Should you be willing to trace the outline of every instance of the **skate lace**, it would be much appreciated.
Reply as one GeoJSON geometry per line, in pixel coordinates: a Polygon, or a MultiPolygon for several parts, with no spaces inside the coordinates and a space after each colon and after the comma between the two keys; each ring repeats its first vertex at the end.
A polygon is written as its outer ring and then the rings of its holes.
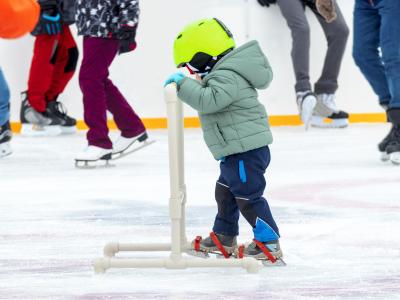
{"type": "Polygon", "coordinates": [[[56,101],[58,102],[55,102],[55,109],[57,113],[58,114],[63,117],[67,116],[67,110],[64,105],[60,102],[56,101]]]}

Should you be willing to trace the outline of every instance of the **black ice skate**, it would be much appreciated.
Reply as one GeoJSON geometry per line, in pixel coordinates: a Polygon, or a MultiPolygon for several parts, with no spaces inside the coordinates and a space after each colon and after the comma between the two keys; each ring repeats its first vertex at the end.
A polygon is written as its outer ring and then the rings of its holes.
{"type": "Polygon", "coordinates": [[[0,127],[0,157],[3,157],[11,154],[12,152],[11,146],[10,145],[10,141],[12,137],[12,133],[11,131],[9,122],[7,122],[7,123],[1,126],[0,127]]]}
{"type": "Polygon", "coordinates": [[[390,140],[388,146],[387,144],[386,151],[389,156],[390,156],[390,160],[393,164],[398,165],[400,165],[400,109],[389,109],[387,113],[388,113],[388,116],[389,120],[393,125],[393,132],[390,140]]]}
{"type": "Polygon", "coordinates": [[[208,253],[209,254],[216,254],[228,258],[232,255],[237,247],[237,236],[229,236],[211,232],[209,237],[202,239],[202,237],[197,235],[196,239],[192,242],[192,248],[189,254],[202,257],[209,257],[208,253]]]}
{"type": "Polygon", "coordinates": [[[29,103],[28,99],[27,92],[23,92],[21,95],[22,100],[20,114],[20,118],[22,125],[21,134],[28,136],[53,136],[61,134],[62,131],[60,126],[63,121],[48,110],[42,113],[35,110],[29,103]]]}
{"type": "Polygon", "coordinates": [[[282,258],[282,251],[280,247],[279,240],[266,242],[265,243],[258,241],[254,238],[253,242],[246,246],[243,245],[239,246],[235,252],[235,256],[240,259],[246,257],[252,257],[262,261],[264,265],[286,265],[282,258]]]}
{"type": "Polygon", "coordinates": [[[76,133],[76,123],[77,125],[76,119],[73,118],[67,115],[67,111],[61,102],[59,102],[55,100],[48,103],[47,108],[48,113],[55,116],[61,120],[61,127],[62,133],[69,134],[76,133]]]}
{"type": "Polygon", "coordinates": [[[335,94],[321,94],[317,96],[317,103],[315,107],[314,114],[311,121],[311,126],[321,128],[344,128],[348,126],[349,122],[348,123],[349,114],[346,112],[337,109],[335,101],[335,94]],[[329,121],[325,123],[325,119],[329,121]]]}
{"type": "Polygon", "coordinates": [[[391,129],[385,138],[378,144],[378,148],[381,153],[381,160],[385,162],[390,160],[390,154],[387,153],[387,150],[386,150],[392,139],[395,129],[393,125],[391,129]]]}

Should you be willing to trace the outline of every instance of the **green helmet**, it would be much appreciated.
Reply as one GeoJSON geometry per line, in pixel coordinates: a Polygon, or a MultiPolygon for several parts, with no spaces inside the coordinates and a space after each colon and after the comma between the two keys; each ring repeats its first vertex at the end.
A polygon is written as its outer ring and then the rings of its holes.
{"type": "Polygon", "coordinates": [[[218,56],[235,47],[235,42],[231,33],[223,23],[215,18],[210,19],[203,19],[187,25],[178,35],[174,43],[174,57],[175,65],[178,67],[190,62],[197,54],[205,54],[214,57],[218,56]]]}

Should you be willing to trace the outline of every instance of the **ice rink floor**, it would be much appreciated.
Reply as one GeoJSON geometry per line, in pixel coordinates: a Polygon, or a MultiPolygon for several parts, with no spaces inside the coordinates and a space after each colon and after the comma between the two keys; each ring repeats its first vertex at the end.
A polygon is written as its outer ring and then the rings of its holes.
{"type": "MultiPolygon", "coordinates": [[[[169,238],[168,200],[169,191],[167,139],[166,131],[150,131],[150,136],[158,141],[144,150],[117,162],[114,168],[90,170],[74,169],[73,156],[85,146],[84,133],[73,136],[49,138],[25,138],[17,135],[13,141],[14,154],[0,161],[0,299],[244,299],[400,299],[400,167],[380,162],[376,147],[377,142],[386,134],[388,127],[383,124],[353,125],[345,130],[311,130],[305,134],[302,127],[273,127],[275,141],[272,147],[272,163],[266,175],[267,183],[266,195],[282,233],[281,243],[288,267],[263,268],[259,274],[247,274],[243,269],[133,270],[111,270],[103,275],[94,275],[91,264],[92,260],[101,256],[104,244],[110,241],[133,242],[167,242],[169,238]]],[[[202,140],[200,130],[186,130],[186,178],[188,190],[188,238],[209,234],[216,209],[214,198],[214,185],[218,175],[218,164],[208,152],[202,140]]],[[[240,242],[247,242],[251,237],[251,228],[241,219],[240,242]]]]}

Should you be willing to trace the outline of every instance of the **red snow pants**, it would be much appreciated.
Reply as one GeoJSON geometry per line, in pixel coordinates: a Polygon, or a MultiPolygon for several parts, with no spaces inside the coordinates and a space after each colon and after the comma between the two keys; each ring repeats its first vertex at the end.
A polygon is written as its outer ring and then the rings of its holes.
{"type": "Polygon", "coordinates": [[[28,97],[30,105],[36,110],[40,112],[45,112],[48,102],[56,100],[59,94],[61,94],[73,76],[76,68],[78,57],[78,51],[76,43],[72,35],[68,25],[64,25],[61,33],[57,35],[49,35],[43,34],[37,36],[35,41],[32,61],[30,71],[28,85],[28,97]]]}

